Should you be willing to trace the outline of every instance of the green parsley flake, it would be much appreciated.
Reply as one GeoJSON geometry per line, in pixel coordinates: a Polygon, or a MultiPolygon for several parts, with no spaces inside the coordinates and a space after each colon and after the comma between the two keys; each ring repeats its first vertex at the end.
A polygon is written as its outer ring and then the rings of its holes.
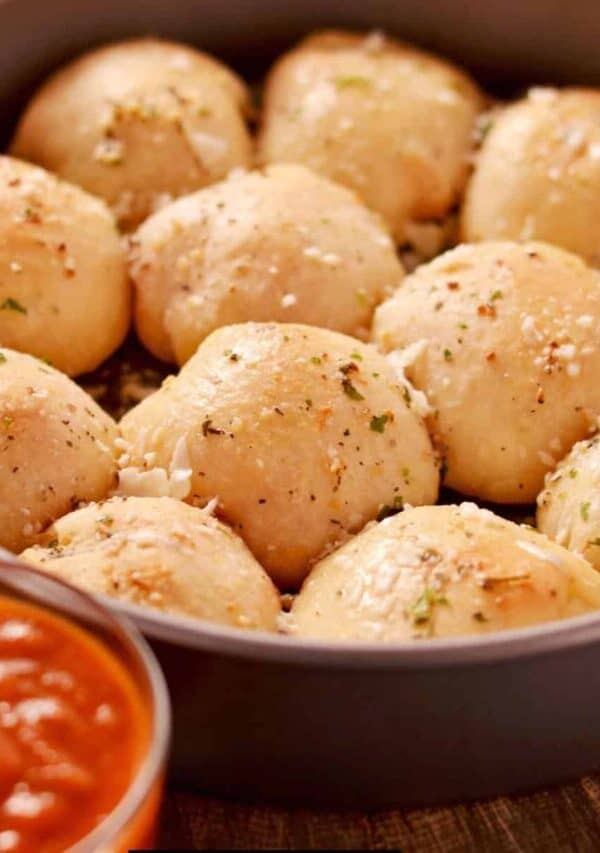
{"type": "Polygon", "coordinates": [[[433,614],[434,607],[437,605],[448,605],[449,603],[446,596],[429,587],[426,586],[414,603],[409,609],[408,613],[414,625],[424,624],[430,621],[433,614]]]}
{"type": "Polygon", "coordinates": [[[345,394],[351,399],[355,401],[361,401],[365,399],[363,395],[357,390],[348,377],[345,377],[342,381],[342,387],[345,394]]]}
{"type": "Polygon", "coordinates": [[[350,88],[360,88],[369,87],[372,81],[366,77],[358,75],[344,75],[335,78],[334,83],[339,90],[350,88]]]}
{"type": "Polygon", "coordinates": [[[452,351],[450,349],[446,348],[445,348],[443,352],[444,359],[447,361],[451,361],[453,357],[452,351]]]}
{"type": "Polygon", "coordinates": [[[395,515],[402,511],[404,504],[402,496],[399,495],[394,497],[392,504],[387,504],[382,506],[377,514],[376,519],[379,522],[387,518],[395,515]]]}
{"type": "Polygon", "coordinates": [[[25,315],[28,313],[26,308],[20,303],[12,297],[7,297],[0,305],[0,310],[11,310],[25,315]]]}
{"type": "Polygon", "coordinates": [[[388,415],[384,413],[384,414],[378,416],[374,414],[370,422],[370,430],[379,433],[383,433],[385,429],[385,426],[389,419],[388,415]]]}
{"type": "Polygon", "coordinates": [[[7,360],[6,356],[2,353],[0,351],[0,364],[6,363],[7,361],[7,360]]]}
{"type": "Polygon", "coordinates": [[[500,290],[496,290],[492,293],[491,297],[491,301],[494,301],[503,298],[503,292],[500,290]]]}
{"type": "Polygon", "coordinates": [[[581,503],[580,508],[580,514],[583,521],[588,522],[589,520],[590,501],[581,503]]]}

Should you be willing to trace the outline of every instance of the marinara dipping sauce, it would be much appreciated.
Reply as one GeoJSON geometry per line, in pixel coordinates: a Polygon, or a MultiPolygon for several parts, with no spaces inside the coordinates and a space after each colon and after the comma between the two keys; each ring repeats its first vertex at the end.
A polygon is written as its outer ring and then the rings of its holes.
{"type": "Polygon", "coordinates": [[[117,827],[107,842],[106,833],[98,844],[86,844],[84,838],[94,839],[133,785],[152,746],[152,708],[125,664],[93,634],[40,605],[0,594],[0,850],[18,853],[56,853],[67,850],[121,851],[150,844],[159,801],[160,779],[152,780],[136,812],[127,815],[127,825],[117,827]]]}

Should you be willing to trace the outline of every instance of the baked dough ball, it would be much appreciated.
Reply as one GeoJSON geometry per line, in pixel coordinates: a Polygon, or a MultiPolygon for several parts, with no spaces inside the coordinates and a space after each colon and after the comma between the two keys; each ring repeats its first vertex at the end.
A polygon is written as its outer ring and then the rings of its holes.
{"type": "Polygon", "coordinates": [[[0,344],[46,359],[68,375],[77,375],[95,368],[117,348],[125,337],[130,321],[130,289],[120,239],[112,217],[103,203],[77,187],[64,182],[42,169],[9,157],[0,156],[0,344]]]}
{"type": "Polygon", "coordinates": [[[0,545],[16,553],[33,542],[37,534],[50,523],[84,501],[104,499],[117,482],[114,442],[117,436],[116,424],[86,393],[68,378],[35,358],[6,349],[0,349],[0,545]]]}
{"type": "Polygon", "coordinates": [[[237,627],[274,631],[280,610],[279,596],[269,578],[239,537],[205,511],[187,505],[171,498],[129,497],[91,504],[60,519],[41,536],[37,544],[20,555],[23,559],[89,592],[109,595],[137,605],[147,606],[177,615],[204,619],[237,627]]]}
{"type": "Polygon", "coordinates": [[[446,485],[466,494],[501,503],[524,503],[533,501],[542,487],[544,476],[576,441],[589,435],[600,412],[600,348],[597,330],[600,323],[600,275],[575,256],[543,243],[487,243],[459,246],[408,276],[393,297],[376,309],[373,337],[385,351],[410,347],[403,355],[409,379],[426,394],[432,409],[428,423],[436,444],[447,461],[446,485]]]}
{"type": "Polygon", "coordinates": [[[123,229],[133,228],[167,197],[182,195],[221,179],[234,167],[250,165],[251,143],[242,113],[248,99],[243,82],[217,60],[183,45],[154,39],[140,39],[109,45],[88,53],[55,73],[35,94],[20,121],[11,148],[16,155],[34,161],[105,199],[113,208],[123,229]]]}
{"type": "Polygon", "coordinates": [[[544,489],[538,497],[537,522],[538,528],[552,539],[571,550],[579,553],[600,571],[600,435],[591,439],[577,443],[553,473],[547,475],[544,489]]]}
{"type": "Polygon", "coordinates": [[[308,323],[367,338],[374,307],[404,276],[391,240],[379,218],[363,206],[353,194],[299,165],[281,165],[226,181],[176,201],[147,220],[132,238],[131,272],[136,290],[136,325],[142,341],[157,357],[182,364],[195,352],[199,343],[217,327],[247,320],[271,320],[308,323]]]}
{"type": "Polygon", "coordinates": [[[475,84],[457,68],[439,59],[375,33],[367,36],[341,32],[322,32],[308,38],[278,61],[267,79],[262,130],[259,141],[259,159],[263,162],[299,162],[355,190],[369,207],[383,214],[399,243],[407,239],[406,223],[442,218],[458,200],[466,180],[476,115],[482,102],[475,84]]]}
{"type": "Polygon", "coordinates": [[[429,437],[411,402],[410,396],[385,359],[370,346],[332,331],[302,325],[250,323],[220,328],[209,336],[179,374],[129,412],[121,422],[123,455],[120,490],[138,494],[159,490],[199,504],[218,497],[218,514],[236,529],[275,581],[286,589],[299,586],[311,561],[381,512],[397,510],[405,500],[413,505],[437,500],[438,474],[429,437]]]}
{"type": "Polygon", "coordinates": [[[600,608],[600,577],[587,563],[530,528],[522,527],[466,502],[458,506],[415,507],[370,527],[315,566],[294,603],[289,624],[290,633],[329,640],[394,641],[484,634],[566,618],[600,608]]]}
{"type": "Polygon", "coordinates": [[[487,239],[544,240],[578,253],[595,265],[600,265],[600,91],[533,89],[528,96],[500,113],[485,139],[476,169],[468,189],[462,217],[462,235],[465,240],[474,241],[487,239]]]}

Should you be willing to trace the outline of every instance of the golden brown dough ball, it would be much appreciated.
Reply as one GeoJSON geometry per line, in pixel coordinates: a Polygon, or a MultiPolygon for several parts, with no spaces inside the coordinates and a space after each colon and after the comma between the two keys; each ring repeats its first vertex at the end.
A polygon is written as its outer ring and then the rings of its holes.
{"type": "Polygon", "coordinates": [[[427,395],[431,408],[429,427],[447,464],[446,484],[470,496],[505,503],[532,502],[542,487],[544,476],[576,441],[590,434],[600,413],[600,344],[597,331],[600,320],[600,277],[576,256],[542,243],[489,243],[459,246],[407,277],[394,296],[377,309],[373,329],[374,340],[386,351],[412,347],[403,357],[409,379],[427,395]]]}
{"type": "Polygon", "coordinates": [[[299,586],[311,560],[380,513],[398,508],[404,501],[414,504],[435,502],[439,478],[429,437],[406,389],[384,358],[368,345],[332,331],[302,325],[249,323],[221,328],[210,335],[176,378],[169,378],[160,389],[129,412],[122,420],[121,492],[133,494],[163,493],[199,503],[218,498],[218,514],[233,526],[276,582],[285,588],[299,586]]]}
{"type": "Polygon", "coordinates": [[[45,167],[108,201],[123,228],[133,228],[167,198],[185,194],[221,179],[233,168],[250,165],[251,143],[243,117],[248,95],[242,82],[230,70],[210,56],[180,44],[153,39],[139,39],[105,46],[86,54],[58,71],[36,92],[19,123],[12,145],[13,153],[45,167]]]}
{"type": "Polygon", "coordinates": [[[500,113],[486,137],[466,195],[462,218],[462,236],[469,241],[491,239],[544,240],[579,254],[596,266],[600,264],[600,91],[533,89],[528,96],[500,113]]]}
{"type": "Polygon", "coordinates": [[[440,506],[409,509],[376,525],[371,526],[315,566],[294,603],[288,626],[289,632],[299,636],[332,640],[385,642],[484,634],[562,619],[600,608],[600,577],[587,563],[532,529],[522,527],[466,502],[458,506],[440,506]]]}
{"type": "Polygon", "coordinates": [[[475,84],[457,68],[428,54],[390,40],[377,33],[366,36],[342,32],[322,32],[308,38],[277,62],[267,80],[262,130],[259,140],[260,162],[299,162],[356,191],[368,206],[382,214],[399,243],[407,239],[407,224],[444,217],[458,200],[466,180],[476,115],[482,102],[475,84]]]}
{"type": "Polygon", "coordinates": [[[130,319],[130,289],[120,239],[112,217],[103,203],[77,187],[64,182],[42,169],[9,157],[0,156],[0,344],[46,359],[63,372],[73,376],[94,369],[120,345],[128,330],[130,319]]]}
{"type": "Polygon", "coordinates": [[[176,615],[203,619],[236,627],[275,631],[280,608],[279,596],[270,580],[239,537],[205,511],[187,505],[171,498],[129,497],[91,504],[60,519],[40,537],[37,544],[22,554],[23,559],[89,592],[109,595],[133,604],[146,606],[176,615]]]}
{"type": "Polygon", "coordinates": [[[86,393],[67,377],[33,357],[2,348],[0,352],[0,545],[16,553],[33,542],[37,534],[50,523],[82,502],[103,499],[116,484],[117,478],[114,444],[117,434],[116,424],[86,393]]]}
{"type": "Polygon", "coordinates": [[[537,522],[538,528],[550,538],[569,549],[579,553],[600,571],[600,435],[591,439],[577,443],[553,473],[547,475],[544,489],[538,497],[537,522]]]}
{"type": "Polygon", "coordinates": [[[157,357],[182,364],[196,351],[198,344],[217,327],[247,320],[303,322],[367,338],[374,307],[404,277],[391,240],[379,218],[362,205],[352,193],[298,165],[280,165],[225,181],[174,202],[148,219],[132,237],[131,272],[136,291],[136,327],[143,342],[157,357]]]}

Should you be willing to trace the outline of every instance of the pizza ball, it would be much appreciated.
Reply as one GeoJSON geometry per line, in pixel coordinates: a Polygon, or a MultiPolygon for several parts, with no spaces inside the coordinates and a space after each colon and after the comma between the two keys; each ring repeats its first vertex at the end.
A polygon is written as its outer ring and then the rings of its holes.
{"type": "Polygon", "coordinates": [[[259,142],[259,158],[262,163],[299,162],[356,191],[367,205],[383,215],[398,242],[407,241],[410,224],[444,217],[458,201],[466,181],[473,140],[474,121],[483,102],[476,86],[462,71],[437,58],[374,33],[367,36],[342,32],[321,32],[306,39],[277,62],[267,79],[262,127],[259,142]]]}
{"type": "Polygon", "coordinates": [[[417,504],[436,501],[439,475],[429,437],[408,391],[388,362],[370,346],[333,331],[295,324],[246,324],[220,328],[209,336],[179,373],[128,413],[121,422],[122,447],[120,491],[131,494],[166,493],[200,505],[216,497],[218,515],[234,527],[278,585],[288,590],[298,587],[313,560],[382,512],[396,511],[405,502],[417,504]]]}
{"type": "Polygon", "coordinates": [[[298,322],[325,327],[366,338],[374,309],[389,289],[400,283],[404,273],[383,223],[350,192],[298,165],[280,165],[225,181],[174,202],[148,219],[132,238],[130,269],[136,292],[136,326],[142,342],[160,359],[185,363],[208,333],[221,326],[248,320],[298,322]]]}
{"type": "Polygon", "coordinates": [[[33,357],[4,348],[0,352],[0,545],[16,553],[33,542],[37,534],[53,521],[68,512],[81,502],[104,499],[117,482],[117,464],[115,456],[116,425],[112,419],[79,387],[67,377],[33,357]]]}
{"type": "Polygon", "coordinates": [[[537,527],[550,538],[569,549],[580,554],[600,571],[600,435],[577,443],[553,473],[547,475],[544,489],[537,498],[537,527]]]}
{"type": "Polygon", "coordinates": [[[130,321],[130,291],[124,256],[113,218],[103,203],[77,187],[62,181],[44,170],[6,156],[0,156],[0,341],[3,345],[44,358],[62,371],[73,376],[94,369],[120,345],[126,335],[130,321]]]}
{"type": "Polygon", "coordinates": [[[329,640],[385,642],[484,634],[562,619],[600,608],[600,576],[584,561],[532,529],[516,525],[468,502],[457,506],[440,506],[409,509],[376,525],[372,525],[315,566],[294,603],[288,625],[289,632],[298,636],[329,640]]]}
{"type": "Polygon", "coordinates": [[[154,608],[170,614],[202,619],[236,627],[275,631],[280,608],[279,596],[269,578],[239,537],[208,513],[171,498],[115,498],[86,506],[61,518],[39,538],[37,544],[20,555],[24,560],[91,593],[113,596],[129,603],[154,608]]]}
{"type": "Polygon", "coordinates": [[[544,240],[579,254],[598,267],[600,263],[600,91],[533,89],[527,97],[504,110],[495,120],[485,139],[476,168],[467,192],[462,218],[462,237],[469,241],[492,239],[544,240]]]}
{"type": "Polygon", "coordinates": [[[534,501],[542,487],[544,476],[575,442],[590,434],[600,413],[600,344],[597,331],[600,320],[600,276],[577,257],[543,243],[492,242],[458,247],[417,270],[376,312],[372,336],[386,352],[409,348],[403,355],[408,377],[427,396],[431,408],[429,427],[439,451],[445,458],[445,484],[465,494],[500,503],[525,503],[534,501]]]}
{"type": "Polygon", "coordinates": [[[231,71],[210,56],[180,44],[153,39],[139,39],[108,45],[90,52],[56,72],[33,97],[19,123],[11,148],[14,154],[37,163],[105,199],[116,214],[121,228],[131,229],[168,198],[191,192],[223,178],[231,169],[250,165],[251,143],[243,115],[248,97],[244,84],[231,71]]]}

